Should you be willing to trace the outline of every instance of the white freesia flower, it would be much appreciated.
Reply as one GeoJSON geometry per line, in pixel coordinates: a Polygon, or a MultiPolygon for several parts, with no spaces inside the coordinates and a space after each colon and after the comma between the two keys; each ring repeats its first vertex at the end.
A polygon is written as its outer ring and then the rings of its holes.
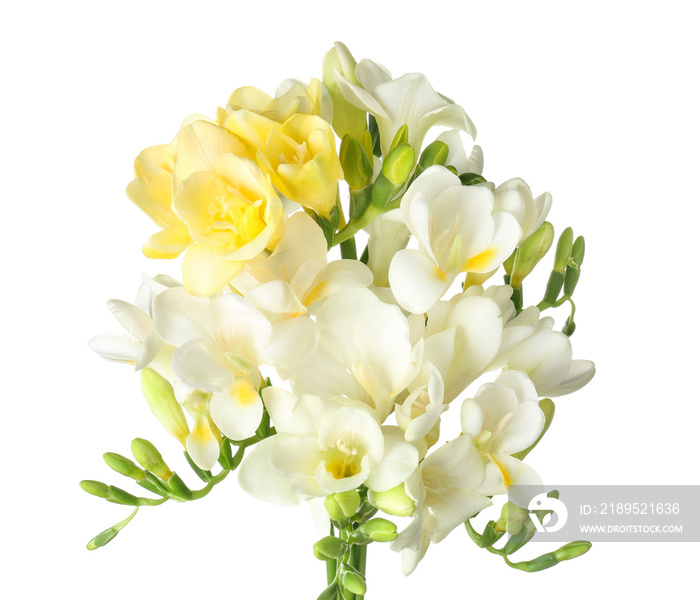
{"type": "Polygon", "coordinates": [[[433,89],[425,75],[417,73],[407,74],[393,80],[391,74],[383,67],[365,58],[358,63],[355,74],[361,86],[354,84],[336,71],[336,80],[341,91],[346,100],[355,106],[372,114],[376,119],[379,131],[383,156],[387,155],[397,131],[404,125],[408,125],[408,143],[419,153],[426,135],[430,128],[437,125],[454,128],[465,131],[474,138],[476,134],[476,128],[462,107],[438,93],[433,89]]]}
{"type": "Polygon", "coordinates": [[[395,209],[377,216],[365,229],[369,235],[368,246],[368,252],[369,256],[367,264],[374,276],[374,285],[378,287],[389,288],[389,267],[396,252],[405,248],[410,238],[411,233],[405,225],[400,209],[395,209]]]}
{"type": "Polygon", "coordinates": [[[519,178],[514,178],[499,185],[494,191],[494,210],[508,212],[516,218],[522,230],[522,236],[518,244],[525,240],[543,224],[551,208],[552,198],[550,194],[546,192],[535,198],[526,182],[519,178]]]}
{"type": "Polygon", "coordinates": [[[502,345],[502,336],[504,320],[504,304],[495,293],[483,293],[483,289],[475,287],[463,294],[457,295],[450,302],[444,301],[438,302],[427,314],[427,320],[421,315],[414,315],[411,319],[411,339],[415,344],[420,338],[424,340],[423,361],[433,364],[440,373],[444,384],[444,403],[447,404],[453,400],[473,381],[488,370],[502,345]]]}
{"type": "Polygon", "coordinates": [[[470,155],[468,157],[460,133],[455,128],[444,132],[437,136],[437,140],[447,144],[449,151],[446,164],[454,166],[459,174],[468,173],[482,174],[484,161],[483,151],[479,145],[473,145],[470,155]]]}
{"type": "MultiPolygon", "coordinates": [[[[327,242],[319,226],[304,211],[293,213],[286,224],[283,236],[271,255],[265,259],[250,262],[232,283],[255,307],[274,321],[296,317],[307,313],[311,305],[329,295],[342,290],[366,287],[372,283],[372,272],[362,263],[355,260],[338,260],[328,263],[327,256],[327,242]]],[[[301,327],[312,327],[307,323],[301,327]]]]}
{"type": "Polygon", "coordinates": [[[468,272],[486,273],[498,267],[513,251],[523,233],[514,215],[504,211],[494,211],[494,194],[487,186],[462,186],[459,178],[444,167],[434,166],[426,170],[408,189],[401,201],[401,209],[406,225],[419,242],[419,249],[404,249],[396,253],[389,269],[389,279],[393,293],[401,306],[414,313],[427,312],[447,290],[459,273],[468,272]]]}
{"type": "Polygon", "coordinates": [[[482,385],[473,399],[465,399],[461,411],[462,432],[471,438],[486,464],[485,481],[481,490],[488,495],[503,494],[512,485],[541,485],[541,480],[534,469],[511,455],[526,449],[536,441],[544,427],[545,417],[539,406],[537,389],[524,372],[509,370],[499,375],[494,382],[482,385]]]}
{"type": "Polygon", "coordinates": [[[239,472],[239,481],[244,490],[256,497],[280,504],[295,504],[311,498],[354,489],[363,484],[373,491],[382,492],[393,488],[408,478],[418,465],[418,453],[415,447],[406,442],[389,428],[383,430],[363,403],[330,399],[324,400],[312,395],[297,396],[278,388],[265,388],[262,395],[278,434],[261,441],[243,462],[239,472]]]}
{"type": "Polygon", "coordinates": [[[209,409],[214,423],[228,437],[238,440],[252,436],[261,421],[263,406],[258,392],[261,382],[259,365],[296,366],[314,351],[318,337],[315,328],[300,330],[310,335],[299,335],[300,328],[285,321],[273,324],[246,300],[235,294],[224,294],[212,299],[188,295],[183,289],[178,288],[161,294],[155,304],[155,317],[156,325],[163,338],[178,347],[173,356],[172,364],[175,375],[186,387],[212,393],[209,409]]]}
{"type": "Polygon", "coordinates": [[[368,289],[353,289],[326,298],[320,305],[316,321],[321,337],[315,353],[298,368],[277,370],[283,377],[292,379],[292,387],[297,394],[314,393],[326,399],[338,396],[346,396],[363,402],[371,408],[378,422],[382,423],[391,412],[397,397],[415,377],[420,367],[422,351],[422,342],[412,345],[409,338],[409,324],[398,306],[384,304],[368,289]]]}
{"type": "Polygon", "coordinates": [[[90,348],[107,360],[134,365],[136,370],[149,366],[172,383],[173,378],[169,363],[175,347],[165,343],[156,330],[152,317],[153,313],[152,308],[153,302],[158,293],[180,284],[165,276],[159,276],[152,279],[144,276],[144,281],[139,288],[135,304],[115,299],[107,301],[107,307],[127,333],[102,333],[95,336],[89,341],[90,348]]]}
{"type": "Polygon", "coordinates": [[[555,321],[550,317],[540,318],[540,311],[535,307],[528,307],[506,324],[503,330],[502,345],[489,370],[497,369],[502,367],[525,372],[534,384],[540,397],[555,397],[571,393],[586,385],[595,375],[595,364],[589,360],[572,359],[573,351],[569,337],[560,332],[551,330],[555,321]]]}
{"type": "Polygon", "coordinates": [[[416,503],[413,521],[392,543],[391,548],[396,551],[402,551],[402,565],[405,576],[410,574],[425,554],[430,543],[439,543],[455,528],[491,504],[491,500],[480,489],[484,479],[484,464],[470,437],[465,435],[449,442],[428,455],[421,463],[416,473],[406,483],[406,490],[416,503]]]}

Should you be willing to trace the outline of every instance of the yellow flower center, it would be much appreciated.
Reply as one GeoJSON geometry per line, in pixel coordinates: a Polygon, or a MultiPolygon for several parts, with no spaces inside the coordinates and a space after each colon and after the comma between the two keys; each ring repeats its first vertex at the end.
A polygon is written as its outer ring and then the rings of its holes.
{"type": "Polygon", "coordinates": [[[240,192],[221,181],[216,190],[212,191],[211,199],[208,209],[208,215],[211,222],[206,231],[207,235],[214,233],[227,231],[233,234],[233,246],[240,247],[255,239],[266,227],[265,216],[266,203],[263,198],[252,200],[245,198],[240,192]]]}
{"type": "Polygon", "coordinates": [[[353,476],[360,472],[361,468],[357,449],[353,447],[347,442],[343,440],[338,440],[335,447],[330,449],[326,454],[325,466],[327,471],[336,479],[341,479],[353,476]]]}

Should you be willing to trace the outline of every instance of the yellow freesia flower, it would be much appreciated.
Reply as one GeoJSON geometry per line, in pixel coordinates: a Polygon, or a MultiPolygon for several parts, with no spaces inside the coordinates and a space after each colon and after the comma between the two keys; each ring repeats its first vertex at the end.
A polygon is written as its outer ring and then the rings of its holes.
{"type": "Polygon", "coordinates": [[[320,116],[330,122],[332,115],[332,106],[330,98],[319,80],[314,78],[306,88],[303,83],[293,80],[287,80],[281,84],[275,98],[257,88],[250,86],[238,88],[231,95],[225,109],[219,109],[217,117],[218,122],[221,126],[230,112],[245,110],[255,113],[278,123],[282,123],[295,114],[304,114],[320,116]]]}
{"type": "Polygon", "coordinates": [[[187,251],[182,264],[183,284],[188,293],[200,296],[209,296],[231,281],[247,262],[267,249],[273,249],[281,237],[283,212],[282,204],[269,179],[253,161],[235,154],[226,147],[224,130],[212,124],[198,122],[190,125],[193,147],[183,152],[180,172],[181,184],[173,199],[173,210],[185,225],[194,243],[187,251]],[[214,133],[219,143],[204,143],[214,133]]]}
{"type": "Polygon", "coordinates": [[[335,147],[335,137],[328,122],[315,115],[295,114],[281,124],[246,110],[238,110],[229,114],[224,125],[246,144],[250,152],[256,150],[256,159],[261,168],[268,174],[279,191],[290,199],[315,211],[323,217],[328,217],[336,203],[338,181],[342,176],[341,166],[335,147]]]}

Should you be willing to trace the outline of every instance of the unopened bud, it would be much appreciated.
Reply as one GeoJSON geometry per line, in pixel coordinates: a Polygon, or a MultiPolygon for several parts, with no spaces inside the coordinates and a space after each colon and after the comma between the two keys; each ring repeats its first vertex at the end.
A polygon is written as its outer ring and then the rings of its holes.
{"type": "Polygon", "coordinates": [[[393,149],[387,156],[382,166],[382,172],[390,182],[397,186],[402,186],[408,179],[413,169],[415,162],[415,151],[408,143],[404,142],[393,149]]]}
{"type": "Polygon", "coordinates": [[[141,438],[137,438],[132,441],[131,448],[132,453],[139,464],[145,469],[152,472],[166,482],[171,477],[172,473],[159,452],[152,443],[147,440],[141,438]]]}
{"type": "Polygon", "coordinates": [[[478,185],[476,184],[486,183],[487,181],[482,175],[475,173],[464,173],[459,175],[460,180],[463,186],[478,185]]]}
{"type": "Polygon", "coordinates": [[[137,481],[143,480],[145,476],[144,471],[137,466],[134,462],[127,458],[115,453],[108,452],[103,455],[104,460],[108,466],[118,473],[131,478],[137,481]]]}
{"type": "Polygon", "coordinates": [[[574,242],[572,247],[570,265],[571,263],[580,268],[583,262],[585,253],[585,241],[583,236],[578,236],[574,242]]]}
{"type": "Polygon", "coordinates": [[[501,516],[495,524],[496,531],[507,531],[509,535],[513,536],[519,534],[524,524],[529,518],[529,514],[528,510],[518,506],[512,502],[508,501],[502,508],[501,516]]]}
{"type": "Polygon", "coordinates": [[[313,548],[313,552],[316,558],[323,561],[334,560],[339,558],[348,550],[348,544],[344,541],[337,537],[331,536],[326,536],[314,544],[313,548]]]}
{"type": "Polygon", "coordinates": [[[360,494],[355,490],[349,490],[349,491],[332,494],[326,497],[324,501],[324,505],[332,520],[339,521],[352,517],[357,511],[361,502],[360,494]]]}
{"type": "Polygon", "coordinates": [[[400,127],[395,136],[390,147],[389,154],[397,147],[402,144],[408,143],[408,126],[409,125],[405,124],[400,127]]]}
{"type": "Polygon", "coordinates": [[[190,431],[182,408],[175,397],[172,385],[160,375],[151,369],[146,368],[141,371],[141,386],[145,397],[152,411],[162,426],[184,446],[190,431]]]}
{"type": "Polygon", "coordinates": [[[332,125],[337,134],[342,139],[347,133],[358,139],[366,128],[366,113],[346,100],[341,91],[337,81],[336,72],[340,73],[343,77],[355,85],[360,85],[355,74],[356,62],[346,46],[337,41],[331,50],[324,56],[322,68],[322,82],[329,91],[333,105],[333,114],[332,125]]]}
{"type": "Polygon", "coordinates": [[[177,498],[175,499],[189,500],[192,496],[192,492],[190,489],[176,473],[172,473],[168,479],[167,484],[170,489],[177,498]]]}
{"type": "Polygon", "coordinates": [[[554,236],[554,229],[550,222],[545,222],[517,248],[511,276],[510,285],[515,288],[519,288],[526,276],[530,274],[539,261],[544,257],[549,250],[553,242],[554,236]]]}
{"type": "Polygon", "coordinates": [[[345,180],[352,191],[359,190],[367,186],[371,183],[373,172],[372,164],[362,143],[349,135],[343,137],[339,153],[339,157],[345,180]]]}
{"type": "Polygon", "coordinates": [[[353,594],[360,596],[364,596],[366,593],[366,582],[364,576],[352,566],[344,563],[341,567],[339,575],[340,583],[344,589],[353,594]]]}
{"type": "Polygon", "coordinates": [[[567,227],[560,236],[557,244],[554,265],[554,270],[563,274],[569,261],[571,254],[573,243],[573,231],[571,227],[567,227]]]}
{"type": "Polygon", "coordinates": [[[377,492],[370,490],[368,493],[368,499],[371,505],[390,515],[404,517],[410,516],[415,511],[415,501],[405,492],[405,485],[402,483],[394,488],[384,492],[377,492]]]}
{"type": "Polygon", "coordinates": [[[86,492],[97,497],[105,499],[109,497],[109,486],[101,482],[96,481],[92,480],[84,480],[80,482],[80,487],[86,492]]]}
{"type": "Polygon", "coordinates": [[[375,518],[370,520],[359,528],[370,540],[377,542],[390,542],[397,538],[397,527],[394,523],[382,518],[375,518]]]}
{"type": "Polygon", "coordinates": [[[592,546],[591,542],[587,541],[575,541],[566,544],[554,552],[555,555],[558,561],[563,561],[573,559],[586,553],[592,546]]]}

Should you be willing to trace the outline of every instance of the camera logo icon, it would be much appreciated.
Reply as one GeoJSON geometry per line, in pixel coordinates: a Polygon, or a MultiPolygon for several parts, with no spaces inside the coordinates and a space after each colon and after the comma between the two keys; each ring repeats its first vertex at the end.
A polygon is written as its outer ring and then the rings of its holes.
{"type": "Polygon", "coordinates": [[[558,531],[564,527],[568,517],[568,512],[566,506],[559,499],[548,497],[545,493],[541,493],[532,498],[528,506],[528,511],[552,511],[551,514],[545,515],[541,521],[535,513],[530,512],[530,517],[538,532],[542,533],[558,531]]]}

